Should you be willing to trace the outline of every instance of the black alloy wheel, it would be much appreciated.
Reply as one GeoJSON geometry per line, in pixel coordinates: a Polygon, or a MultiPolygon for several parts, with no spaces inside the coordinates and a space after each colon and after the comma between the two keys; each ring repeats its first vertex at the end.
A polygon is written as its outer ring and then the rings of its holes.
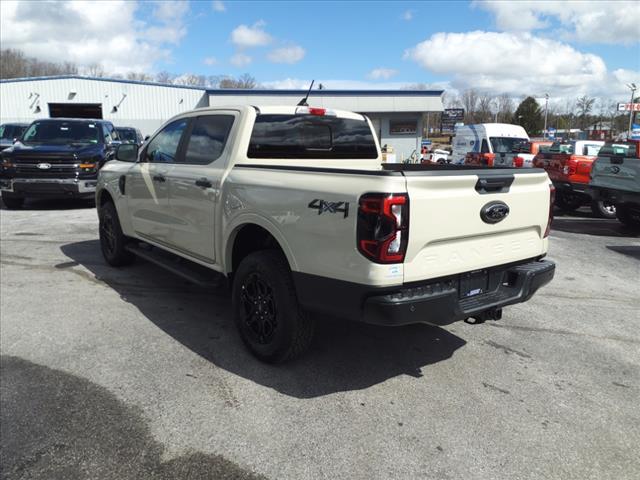
{"type": "Polygon", "coordinates": [[[243,320],[248,332],[252,337],[255,342],[264,345],[270,343],[273,339],[278,325],[277,320],[277,315],[276,302],[274,297],[273,290],[260,273],[254,272],[246,278],[241,287],[241,297],[243,320]]]}

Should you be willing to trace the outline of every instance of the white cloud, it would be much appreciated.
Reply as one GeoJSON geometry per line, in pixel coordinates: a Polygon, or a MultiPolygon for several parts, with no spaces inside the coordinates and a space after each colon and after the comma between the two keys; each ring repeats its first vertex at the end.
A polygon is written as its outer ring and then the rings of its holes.
{"type": "Polygon", "coordinates": [[[398,74],[399,73],[397,70],[389,68],[376,68],[371,71],[367,74],[367,78],[374,80],[378,80],[382,79],[386,80],[398,74]]]}
{"type": "Polygon", "coordinates": [[[452,76],[452,86],[459,88],[474,88],[494,93],[507,93],[517,96],[525,94],[541,95],[547,92],[554,96],[573,97],[582,94],[601,96],[619,95],[625,88],[616,78],[616,74],[609,73],[602,58],[593,54],[583,53],[564,43],[528,34],[521,34],[475,31],[466,33],[437,33],[405,52],[405,58],[412,60],[433,73],[452,76]]]}
{"type": "Polygon", "coordinates": [[[233,30],[231,34],[231,40],[234,45],[239,48],[246,48],[266,46],[272,42],[272,37],[262,28],[267,24],[261,20],[251,26],[243,25],[245,24],[240,25],[233,30]]]}
{"type": "Polygon", "coordinates": [[[214,57],[206,57],[203,59],[203,63],[208,66],[213,66],[217,64],[218,62],[216,58],[214,57]]]}
{"type": "Polygon", "coordinates": [[[404,11],[401,17],[403,20],[407,21],[411,21],[413,18],[413,11],[411,10],[407,10],[405,11],[404,11]]]}
{"type": "Polygon", "coordinates": [[[225,12],[226,10],[226,8],[223,2],[223,1],[218,0],[214,0],[212,3],[212,7],[214,11],[219,12],[225,12]]]}
{"type": "Polygon", "coordinates": [[[171,51],[170,46],[179,42],[187,32],[184,22],[189,6],[184,2],[159,2],[153,5],[153,11],[146,22],[136,18],[138,3],[124,0],[107,1],[41,2],[22,2],[0,1],[0,42],[3,48],[13,48],[21,50],[27,55],[55,62],[70,61],[82,66],[96,63],[102,66],[107,74],[123,74],[130,71],[152,71],[157,61],[170,59],[171,51]]]}
{"type": "Polygon", "coordinates": [[[230,62],[235,66],[239,68],[249,65],[252,61],[252,57],[242,53],[236,53],[231,57],[230,62]]]}
{"type": "Polygon", "coordinates": [[[267,56],[268,60],[274,63],[280,63],[293,64],[298,62],[303,59],[306,53],[303,47],[296,45],[292,45],[294,46],[289,46],[278,48],[270,52],[267,56]]]}
{"type": "Polygon", "coordinates": [[[564,38],[571,38],[587,43],[633,44],[640,40],[640,7],[636,1],[516,1],[478,0],[473,4],[489,11],[495,15],[497,29],[518,32],[547,28],[551,25],[551,21],[555,20],[565,29],[564,38]]]}

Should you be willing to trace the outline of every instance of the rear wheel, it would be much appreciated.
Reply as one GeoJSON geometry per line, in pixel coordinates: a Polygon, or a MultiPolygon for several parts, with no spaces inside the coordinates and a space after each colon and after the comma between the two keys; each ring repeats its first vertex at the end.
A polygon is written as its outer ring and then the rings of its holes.
{"type": "Polygon", "coordinates": [[[113,266],[122,266],[130,264],[134,261],[135,257],[132,253],[126,250],[126,245],[130,239],[123,234],[115,205],[109,201],[99,208],[99,235],[102,253],[107,263],[113,266]]]}
{"type": "Polygon", "coordinates": [[[7,209],[18,209],[22,208],[25,200],[23,197],[19,197],[11,193],[3,192],[1,197],[3,202],[7,209]]]}
{"type": "Polygon", "coordinates": [[[311,343],[314,331],[314,323],[312,318],[299,307],[290,270],[284,255],[275,250],[265,250],[252,253],[242,260],[233,280],[232,297],[236,325],[244,343],[254,356],[265,362],[278,363],[290,360],[302,354],[311,343]]]}
{"type": "Polygon", "coordinates": [[[555,204],[560,210],[567,212],[571,212],[577,210],[583,203],[582,199],[576,196],[556,193],[555,204]]]}
{"type": "Polygon", "coordinates": [[[616,215],[619,221],[626,226],[631,228],[635,230],[640,230],[640,211],[632,211],[629,207],[618,205],[616,209],[616,215]]]}
{"type": "Polygon", "coordinates": [[[616,219],[616,206],[612,203],[601,200],[591,202],[591,209],[593,214],[599,217],[610,219],[616,219]]]}

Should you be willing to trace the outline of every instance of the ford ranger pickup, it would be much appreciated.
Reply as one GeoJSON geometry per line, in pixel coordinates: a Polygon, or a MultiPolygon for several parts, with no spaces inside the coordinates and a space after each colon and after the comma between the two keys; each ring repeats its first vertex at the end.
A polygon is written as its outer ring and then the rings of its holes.
{"type": "Polygon", "coordinates": [[[589,182],[592,165],[604,141],[571,141],[569,142],[556,142],[549,148],[539,153],[533,160],[533,167],[542,168],[546,170],[556,189],[555,205],[565,212],[571,212],[585,205],[590,205],[593,215],[606,218],[616,218],[615,207],[612,203],[603,200],[593,201],[586,191],[589,182]]]}
{"type": "Polygon", "coordinates": [[[592,169],[591,179],[587,192],[597,201],[606,201],[615,205],[617,218],[625,225],[636,230],[640,230],[640,141],[629,141],[627,142],[614,142],[605,144],[600,151],[592,169]]]}
{"type": "Polygon", "coordinates": [[[448,165],[382,165],[380,147],[368,118],[356,113],[312,107],[242,106],[198,109],[172,118],[139,149],[135,144],[120,144],[115,158],[100,170],[96,194],[101,250],[107,262],[115,267],[128,264],[137,256],[154,262],[190,279],[214,272],[230,284],[235,322],[244,343],[254,355],[265,362],[280,362],[300,355],[310,343],[317,314],[392,326],[420,323],[443,325],[463,319],[499,319],[504,306],[526,301],[554,276],[555,264],[546,260],[554,190],[545,171],[538,169],[482,168],[448,165]]]}

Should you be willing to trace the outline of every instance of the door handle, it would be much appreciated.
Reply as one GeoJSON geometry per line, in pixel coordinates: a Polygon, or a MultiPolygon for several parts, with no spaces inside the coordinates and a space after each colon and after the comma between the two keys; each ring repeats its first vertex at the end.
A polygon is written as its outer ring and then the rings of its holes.
{"type": "Polygon", "coordinates": [[[154,182],[159,182],[161,183],[166,181],[166,178],[162,175],[154,175],[152,178],[154,182]]]}
{"type": "Polygon", "coordinates": [[[212,186],[212,184],[207,178],[203,177],[195,181],[195,185],[196,185],[203,188],[211,188],[212,186]]]}

